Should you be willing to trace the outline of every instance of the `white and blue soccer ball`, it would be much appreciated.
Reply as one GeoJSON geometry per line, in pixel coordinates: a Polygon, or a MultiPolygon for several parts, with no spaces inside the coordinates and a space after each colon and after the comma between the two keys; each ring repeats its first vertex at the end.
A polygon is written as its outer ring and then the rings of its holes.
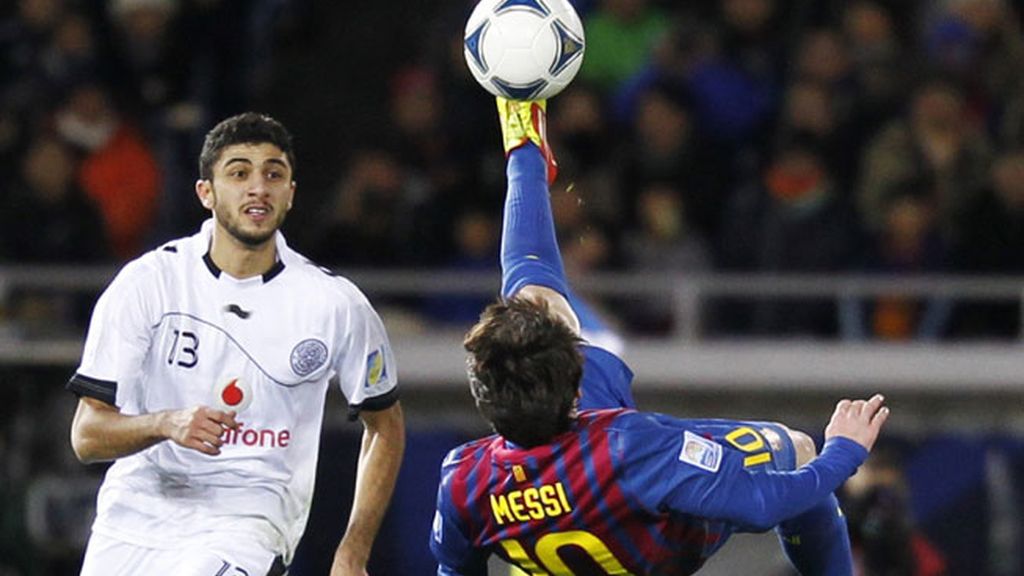
{"type": "Polygon", "coordinates": [[[516,100],[537,100],[549,98],[559,93],[573,80],[582,64],[585,46],[584,30],[579,17],[568,0],[480,0],[467,21],[464,39],[464,56],[475,79],[488,91],[494,95],[516,100]]]}

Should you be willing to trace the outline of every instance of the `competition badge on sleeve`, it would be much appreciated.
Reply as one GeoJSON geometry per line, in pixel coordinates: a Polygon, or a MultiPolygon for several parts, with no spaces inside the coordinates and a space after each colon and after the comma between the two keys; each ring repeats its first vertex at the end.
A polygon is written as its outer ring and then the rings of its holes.
{"type": "Polygon", "coordinates": [[[694,434],[685,430],[684,435],[683,447],[679,456],[679,460],[711,472],[717,472],[721,463],[722,453],[722,446],[713,441],[694,434]]]}
{"type": "Polygon", "coordinates": [[[365,385],[366,389],[372,389],[388,381],[388,374],[384,356],[383,349],[377,349],[368,355],[367,360],[367,367],[365,385]]]}
{"type": "Polygon", "coordinates": [[[225,382],[219,382],[215,385],[214,394],[214,402],[215,406],[224,411],[235,411],[237,414],[243,411],[250,405],[253,396],[251,387],[243,381],[237,378],[233,378],[225,382]]]}

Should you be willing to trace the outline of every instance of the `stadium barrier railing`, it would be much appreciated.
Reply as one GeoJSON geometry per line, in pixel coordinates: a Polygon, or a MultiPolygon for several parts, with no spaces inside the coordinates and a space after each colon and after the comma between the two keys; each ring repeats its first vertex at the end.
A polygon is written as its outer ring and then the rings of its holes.
{"type": "MultiPolygon", "coordinates": [[[[954,391],[968,382],[972,391],[1024,393],[1024,334],[1015,340],[911,341],[901,343],[812,338],[747,337],[741,338],[706,337],[703,327],[709,302],[724,298],[746,301],[770,299],[842,299],[888,296],[959,301],[1024,303],[1024,278],[931,276],[889,277],[846,275],[712,275],[601,273],[572,279],[579,293],[591,299],[611,299],[616,305],[653,298],[667,303],[677,329],[664,336],[627,335],[624,357],[649,386],[671,388],[684,381],[688,389],[738,389],[762,387],[814,389],[870,385],[918,391],[954,391]]],[[[388,270],[341,270],[377,303],[401,363],[403,384],[411,386],[461,386],[465,361],[460,342],[465,326],[436,327],[420,321],[406,322],[401,303],[441,295],[490,296],[496,293],[500,279],[496,273],[471,273],[437,269],[388,270]]],[[[79,361],[84,331],[81,327],[51,328],[40,333],[25,329],[11,313],[11,303],[27,294],[97,295],[117,271],[110,267],[52,266],[0,266],[0,309],[9,311],[0,317],[0,366],[71,366],[79,361]]]]}

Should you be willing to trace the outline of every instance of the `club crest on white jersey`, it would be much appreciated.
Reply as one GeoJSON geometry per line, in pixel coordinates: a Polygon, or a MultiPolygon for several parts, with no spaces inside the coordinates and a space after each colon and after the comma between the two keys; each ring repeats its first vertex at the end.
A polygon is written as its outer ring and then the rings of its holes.
{"type": "Polygon", "coordinates": [[[311,338],[299,342],[293,349],[290,356],[291,366],[292,370],[299,376],[307,376],[325,364],[328,358],[328,350],[326,344],[318,339],[311,338]]]}

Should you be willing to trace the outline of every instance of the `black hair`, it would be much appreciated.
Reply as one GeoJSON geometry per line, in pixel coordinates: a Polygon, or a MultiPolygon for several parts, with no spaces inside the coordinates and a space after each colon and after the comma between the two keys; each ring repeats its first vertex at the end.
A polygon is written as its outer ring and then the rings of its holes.
{"type": "Polygon", "coordinates": [[[520,298],[500,299],[485,309],[480,320],[469,332],[464,340],[464,347],[469,352],[468,369],[471,390],[479,411],[497,433],[519,446],[532,447],[547,443],[558,434],[568,431],[573,420],[583,367],[583,359],[579,350],[580,338],[568,325],[549,311],[547,303],[520,298]]]}
{"type": "Polygon", "coordinates": [[[213,180],[213,168],[224,148],[238,144],[255,144],[268,143],[274,145],[284,153],[293,172],[295,168],[295,159],[291,135],[281,123],[267,115],[251,112],[247,112],[223,120],[207,133],[199,159],[199,173],[202,180],[213,180]]]}

